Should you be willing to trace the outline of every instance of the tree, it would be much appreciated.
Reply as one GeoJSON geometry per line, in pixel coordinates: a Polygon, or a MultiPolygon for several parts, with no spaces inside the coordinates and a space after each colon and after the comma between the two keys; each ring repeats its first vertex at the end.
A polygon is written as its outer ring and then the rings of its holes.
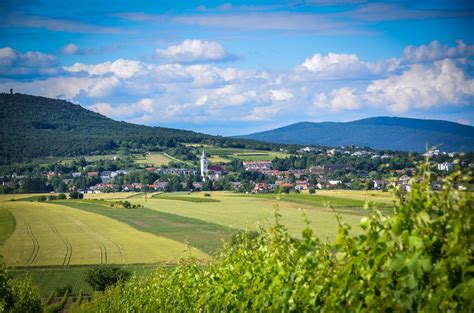
{"type": "Polygon", "coordinates": [[[112,286],[120,282],[124,282],[130,278],[131,273],[119,267],[115,266],[99,266],[90,269],[86,272],[85,276],[85,280],[94,290],[99,291],[104,291],[107,287],[112,286]]]}
{"type": "Polygon", "coordinates": [[[72,191],[74,192],[69,193],[69,198],[74,199],[83,199],[84,194],[83,196],[83,194],[76,191],[72,191]]]}

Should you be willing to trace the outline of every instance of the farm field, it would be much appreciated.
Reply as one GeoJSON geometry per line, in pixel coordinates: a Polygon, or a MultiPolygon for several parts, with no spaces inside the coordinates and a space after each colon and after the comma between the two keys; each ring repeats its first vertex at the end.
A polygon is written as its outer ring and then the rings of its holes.
{"type": "Polygon", "coordinates": [[[366,200],[392,204],[393,202],[399,200],[390,192],[385,192],[378,190],[317,190],[317,195],[327,196],[339,198],[343,198],[366,201],[366,200]]]}
{"type": "MultiPolygon", "coordinates": [[[[229,163],[233,159],[238,159],[242,161],[250,161],[271,160],[277,157],[282,158],[289,156],[287,153],[281,152],[272,151],[254,150],[233,148],[229,148],[211,147],[208,146],[204,148],[205,153],[209,155],[208,158],[211,163],[229,163]]],[[[202,149],[201,147],[196,147],[199,153],[202,149]]]]}
{"type": "Polygon", "coordinates": [[[144,158],[142,155],[134,155],[133,158],[134,162],[138,163],[139,164],[143,164],[148,166],[159,167],[163,165],[167,165],[173,160],[170,158],[161,153],[149,153],[151,154],[146,154],[144,158]]]}
{"type": "MultiPolygon", "coordinates": [[[[175,261],[188,249],[185,245],[176,241],[166,238],[139,231],[126,224],[104,216],[71,208],[66,206],[46,203],[14,201],[16,202],[0,202],[0,207],[7,210],[14,216],[16,223],[15,230],[4,244],[1,251],[7,264],[15,266],[38,266],[88,264],[120,264],[151,263],[175,261]]],[[[193,253],[199,258],[207,258],[206,254],[193,249],[193,253]]]]}
{"type": "MultiPolygon", "coordinates": [[[[303,215],[300,209],[304,209],[306,215],[312,223],[310,225],[317,235],[323,238],[334,238],[337,231],[337,220],[333,211],[324,205],[324,201],[299,203],[278,200],[274,197],[261,197],[242,195],[226,192],[212,192],[211,198],[220,201],[211,203],[169,200],[164,197],[156,197],[145,201],[139,198],[130,199],[131,203],[141,204],[148,208],[156,211],[169,213],[192,218],[237,229],[256,229],[257,221],[263,225],[269,225],[273,223],[276,206],[282,217],[281,221],[289,230],[292,235],[300,237],[302,231],[305,227],[303,215]]],[[[358,225],[362,216],[368,214],[362,208],[364,202],[360,200],[342,199],[331,197],[326,197],[325,201],[335,205],[335,210],[343,216],[343,221],[353,226],[353,233],[358,234],[361,230],[358,225]],[[346,205],[336,205],[342,202],[346,205]]],[[[176,197],[204,197],[204,193],[193,193],[189,195],[182,193],[175,193],[176,197]]]]}

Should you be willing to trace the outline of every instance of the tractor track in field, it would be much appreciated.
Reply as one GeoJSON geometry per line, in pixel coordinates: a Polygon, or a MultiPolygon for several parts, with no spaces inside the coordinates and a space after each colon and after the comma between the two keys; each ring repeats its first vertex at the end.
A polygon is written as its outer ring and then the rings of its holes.
{"type": "Polygon", "coordinates": [[[27,232],[28,235],[32,241],[33,245],[33,250],[28,259],[27,260],[26,264],[32,264],[36,259],[38,255],[40,247],[39,242],[33,233],[33,232],[30,225],[25,221],[27,220],[23,219],[23,222],[25,225],[27,232]]]}
{"type": "Polygon", "coordinates": [[[107,264],[107,250],[105,246],[101,241],[99,244],[99,246],[101,254],[101,264],[107,264]]]}
{"type": "Polygon", "coordinates": [[[62,265],[64,266],[68,266],[70,263],[72,256],[73,248],[71,242],[58,231],[54,224],[50,223],[49,223],[51,230],[62,240],[65,245],[66,249],[66,253],[63,260],[62,265]]]}

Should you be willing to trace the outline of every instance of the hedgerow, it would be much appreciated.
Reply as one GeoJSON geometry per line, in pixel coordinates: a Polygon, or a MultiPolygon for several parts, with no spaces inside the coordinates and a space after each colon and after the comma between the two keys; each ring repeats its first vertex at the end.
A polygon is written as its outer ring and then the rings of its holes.
{"type": "Polygon", "coordinates": [[[349,235],[350,227],[339,219],[339,230],[335,241],[331,243],[319,240],[308,226],[303,232],[302,239],[292,238],[280,221],[280,214],[276,214],[275,225],[268,230],[260,229],[258,236],[248,237],[244,231],[240,239],[226,245],[221,253],[205,266],[201,265],[195,260],[184,260],[173,270],[160,268],[154,273],[108,289],[76,310],[84,312],[171,312],[194,311],[315,311],[336,312],[369,311],[472,312],[474,308],[473,220],[474,208],[470,189],[471,173],[455,172],[444,180],[441,191],[433,191],[430,186],[431,175],[426,164],[421,166],[421,174],[411,182],[412,192],[405,194],[399,193],[400,201],[391,215],[384,215],[371,204],[365,204],[370,214],[360,222],[364,234],[355,237],[349,235]]]}

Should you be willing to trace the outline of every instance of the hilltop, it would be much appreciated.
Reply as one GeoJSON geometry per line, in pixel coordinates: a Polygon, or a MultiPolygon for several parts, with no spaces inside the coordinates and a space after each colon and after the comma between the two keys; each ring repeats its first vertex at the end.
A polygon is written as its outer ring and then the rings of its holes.
{"type": "Polygon", "coordinates": [[[120,148],[124,148],[136,151],[149,151],[160,150],[176,146],[182,143],[207,143],[221,146],[270,150],[278,145],[239,139],[227,138],[171,128],[153,127],[116,121],[72,103],[62,100],[22,94],[0,94],[0,136],[2,144],[0,148],[0,164],[8,164],[12,162],[23,162],[33,158],[52,156],[72,156],[110,153],[120,148]]]}
{"type": "Polygon", "coordinates": [[[441,120],[430,120],[394,117],[374,117],[350,122],[325,122],[321,123],[301,122],[272,130],[235,137],[276,143],[310,145],[333,146],[344,146],[353,145],[381,149],[422,152],[426,150],[426,146],[440,146],[440,150],[447,151],[474,151],[474,127],[441,120]]]}

